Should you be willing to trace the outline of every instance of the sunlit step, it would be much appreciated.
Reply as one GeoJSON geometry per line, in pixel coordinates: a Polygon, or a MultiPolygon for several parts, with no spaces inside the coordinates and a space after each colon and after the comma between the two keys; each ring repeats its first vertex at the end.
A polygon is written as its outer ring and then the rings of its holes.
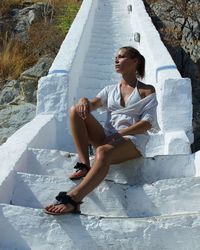
{"type": "Polygon", "coordinates": [[[140,250],[146,249],[151,250],[157,249],[162,250],[166,249],[169,250],[199,250],[200,234],[200,214],[198,213],[153,217],[139,219],[131,218],[104,218],[89,216],[70,215],[56,216],[51,216],[44,214],[42,210],[4,205],[0,205],[0,249],[32,249],[36,250],[40,249],[44,250],[67,249],[74,250],[95,249],[123,250],[121,249],[131,250],[135,249],[140,250]]]}
{"type": "MultiPolygon", "coordinates": [[[[116,183],[112,181],[104,181],[92,192],[88,196],[84,198],[84,202],[81,206],[82,213],[90,215],[110,217],[110,216],[129,217],[143,217],[164,215],[168,215],[176,213],[191,212],[200,211],[200,177],[191,177],[189,178],[169,179],[157,181],[151,184],[137,185],[139,186],[133,185],[133,186],[116,183]]],[[[61,191],[68,191],[76,184],[68,179],[67,176],[60,177],[40,175],[34,175],[22,173],[17,173],[15,180],[15,183],[11,200],[11,204],[28,207],[41,208],[54,202],[54,197],[61,191]]]]}

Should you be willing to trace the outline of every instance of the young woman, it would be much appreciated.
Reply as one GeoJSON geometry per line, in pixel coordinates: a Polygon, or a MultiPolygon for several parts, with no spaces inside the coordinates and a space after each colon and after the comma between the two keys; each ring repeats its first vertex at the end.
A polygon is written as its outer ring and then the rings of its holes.
{"type": "Polygon", "coordinates": [[[81,183],[68,192],[60,192],[56,198],[58,202],[45,208],[46,213],[57,215],[71,212],[75,213],[80,212],[80,205],[84,197],[98,186],[104,179],[107,174],[111,164],[118,164],[124,161],[133,159],[145,154],[145,147],[149,137],[147,131],[156,124],[156,113],[157,101],[154,87],[143,83],[136,78],[144,78],[145,66],[145,59],[134,47],[121,47],[118,52],[115,59],[115,66],[116,72],[121,74],[121,79],[119,83],[114,85],[110,85],[104,88],[96,97],[91,100],[82,97],[77,104],[70,109],[70,123],[72,136],[79,156],[80,162],[74,167],[78,170],[70,176],[70,179],[77,179],[84,177],[81,183]],[[91,112],[97,109],[107,111],[107,120],[104,127],[92,116],[91,112]],[[89,159],[88,146],[90,143],[96,148],[96,152],[94,161],[91,167],[89,159]]]}

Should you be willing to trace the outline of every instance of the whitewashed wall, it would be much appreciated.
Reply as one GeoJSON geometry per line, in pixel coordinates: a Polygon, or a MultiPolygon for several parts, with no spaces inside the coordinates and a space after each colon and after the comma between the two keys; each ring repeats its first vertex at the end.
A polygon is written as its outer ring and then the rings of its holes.
{"type": "MultiPolygon", "coordinates": [[[[10,175],[13,171],[22,171],[26,168],[29,163],[27,160],[27,151],[28,147],[44,148],[54,148],[56,143],[56,129],[55,125],[56,125],[54,117],[51,115],[41,115],[43,116],[38,115],[35,119],[28,123],[20,129],[13,135],[0,147],[0,160],[1,164],[0,171],[0,187],[5,182],[6,178],[11,178],[10,175]]],[[[11,186],[13,182],[9,182],[11,186]]],[[[2,197],[1,192],[0,195],[2,197]]],[[[7,198],[9,199],[9,195],[7,198]]]]}
{"type": "Polygon", "coordinates": [[[49,75],[40,79],[39,83],[38,96],[37,114],[54,114],[57,120],[57,148],[71,150],[70,144],[72,143],[69,131],[69,126],[67,126],[68,120],[68,111],[73,102],[78,86],[78,80],[82,70],[83,61],[88,48],[91,35],[92,26],[93,24],[95,11],[97,4],[97,0],[84,0],[80,10],[75,19],[65,39],[62,44],[60,49],[49,71],[49,75]]]}
{"type": "Polygon", "coordinates": [[[190,79],[182,78],[175,64],[166,48],[163,44],[158,33],[146,11],[142,0],[127,0],[127,4],[132,6],[132,12],[130,12],[134,31],[140,33],[140,41],[137,47],[139,51],[143,54],[146,60],[146,73],[145,82],[149,84],[153,84],[156,90],[159,103],[157,113],[158,111],[158,120],[162,136],[163,134],[163,141],[165,145],[163,153],[167,154],[190,153],[190,145],[193,141],[192,124],[192,92],[190,79]]]}

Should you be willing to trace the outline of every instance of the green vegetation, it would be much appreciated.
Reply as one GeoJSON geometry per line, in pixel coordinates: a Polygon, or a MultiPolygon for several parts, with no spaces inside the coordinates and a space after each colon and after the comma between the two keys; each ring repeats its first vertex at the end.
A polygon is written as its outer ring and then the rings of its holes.
{"type": "MultiPolygon", "coordinates": [[[[0,33],[0,79],[15,79],[26,69],[35,64],[40,57],[47,54],[52,56],[56,55],[62,42],[64,39],[80,7],[82,1],[72,0],[47,0],[42,2],[52,6],[52,10],[49,16],[44,16],[43,20],[39,22],[32,24],[28,30],[28,39],[24,42],[17,37],[12,35],[12,28],[8,26],[4,32],[0,33]]],[[[7,15],[13,7],[23,8],[23,0],[14,0],[10,1],[4,0],[0,0],[0,13],[3,17],[7,15]]],[[[34,0],[33,3],[40,2],[42,0],[34,0]]]]}
{"type": "Polygon", "coordinates": [[[66,4],[63,9],[60,13],[57,18],[57,26],[61,31],[62,33],[66,34],[70,28],[71,24],[73,21],[80,7],[80,4],[74,3],[69,3],[71,4],[66,4]]]}

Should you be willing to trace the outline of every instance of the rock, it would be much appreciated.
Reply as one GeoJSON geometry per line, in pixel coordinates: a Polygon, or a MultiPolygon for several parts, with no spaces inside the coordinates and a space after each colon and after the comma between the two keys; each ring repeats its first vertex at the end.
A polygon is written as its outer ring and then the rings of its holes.
{"type": "Polygon", "coordinates": [[[35,105],[28,103],[21,105],[11,105],[5,106],[7,105],[2,106],[1,104],[0,109],[0,144],[4,143],[7,139],[10,136],[21,127],[25,124],[30,121],[35,117],[36,107],[35,105]]]}
{"type": "Polygon", "coordinates": [[[15,34],[17,34],[21,39],[26,40],[28,36],[27,33],[28,28],[30,27],[33,22],[37,22],[42,20],[50,15],[52,11],[52,6],[48,4],[42,3],[36,3],[32,5],[27,7],[26,7],[19,11],[15,18],[16,24],[14,30],[15,34]]]}
{"type": "Polygon", "coordinates": [[[5,21],[0,20],[0,34],[3,32],[5,23],[3,22],[5,21]]]}
{"type": "Polygon", "coordinates": [[[21,81],[23,79],[27,79],[33,78],[38,80],[41,77],[47,75],[48,71],[51,66],[54,59],[50,57],[43,57],[38,60],[38,61],[34,66],[27,70],[22,73],[20,77],[21,81]]]}
{"type": "Polygon", "coordinates": [[[19,81],[15,80],[10,80],[12,81],[8,81],[4,86],[1,92],[0,93],[0,105],[4,104],[8,104],[18,99],[20,99],[19,94],[20,93],[19,88],[19,81]]]}
{"type": "Polygon", "coordinates": [[[190,0],[185,2],[190,8],[192,5],[192,11],[195,13],[190,13],[186,16],[184,12],[176,6],[174,6],[172,0],[170,5],[169,1],[162,0],[154,2],[147,0],[145,0],[146,6],[149,13],[156,27],[160,32],[164,42],[177,66],[183,78],[184,77],[189,77],[192,83],[193,105],[193,126],[195,134],[195,141],[192,147],[193,151],[194,152],[200,149],[200,142],[199,144],[200,133],[196,131],[200,131],[200,74],[200,27],[199,22],[200,16],[199,12],[195,6],[199,6],[199,0],[190,0]],[[168,29],[164,30],[164,34],[161,29],[165,27],[168,29]],[[167,30],[171,30],[171,34],[167,34],[167,30]],[[176,30],[181,30],[180,34],[174,31],[176,30]]]}
{"type": "Polygon", "coordinates": [[[33,3],[33,1],[31,0],[26,0],[22,1],[22,3],[23,7],[25,5],[32,5],[33,3]]]}
{"type": "Polygon", "coordinates": [[[49,69],[53,61],[53,58],[49,57],[42,57],[44,58],[40,58],[38,62],[31,68],[23,72],[20,77],[20,85],[21,93],[23,100],[27,102],[31,102],[36,103],[36,96],[37,96],[36,92],[39,78],[40,78],[43,76],[47,75],[49,69]]]}
{"type": "Polygon", "coordinates": [[[37,85],[35,80],[30,80],[28,79],[24,81],[20,81],[20,85],[22,98],[24,101],[29,103],[36,102],[36,100],[34,98],[34,93],[37,86],[35,85],[37,85]]]}

